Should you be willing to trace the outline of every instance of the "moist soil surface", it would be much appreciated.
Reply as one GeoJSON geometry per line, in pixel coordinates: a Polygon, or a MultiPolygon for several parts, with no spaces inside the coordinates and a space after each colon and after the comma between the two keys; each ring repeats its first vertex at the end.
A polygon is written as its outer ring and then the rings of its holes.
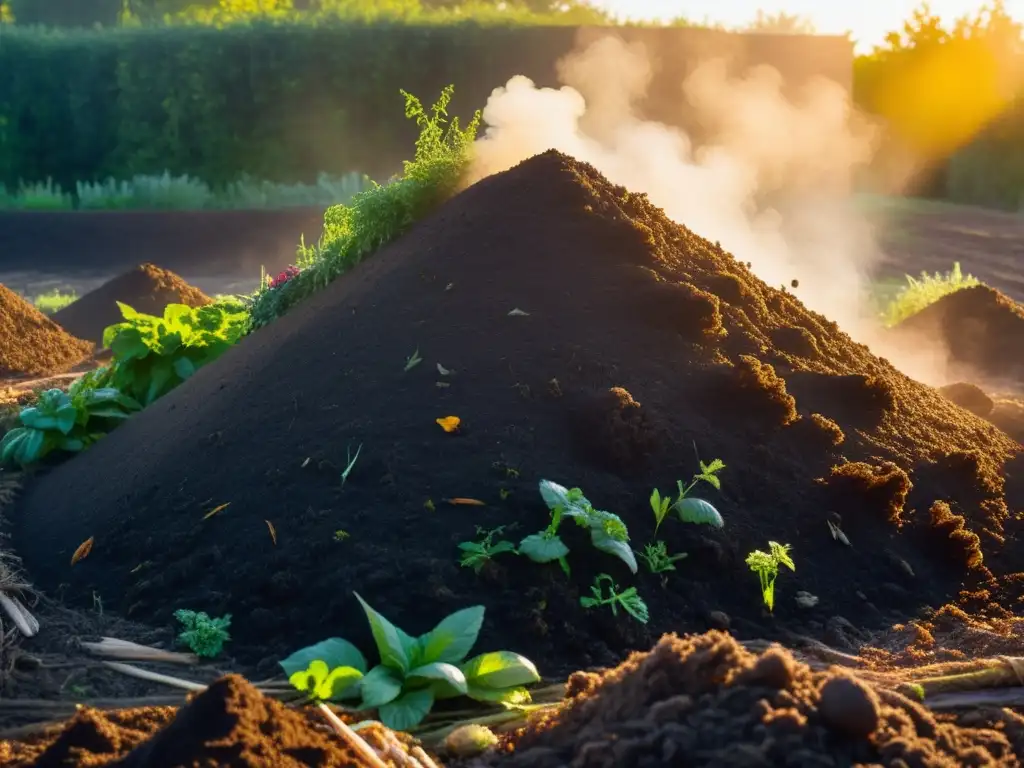
{"type": "Polygon", "coordinates": [[[90,607],[98,594],[107,611],[168,628],[177,607],[234,616],[228,654],[265,677],[288,652],[335,634],[351,639],[376,659],[354,591],[408,632],[423,633],[449,612],[477,603],[489,608],[478,650],[507,648],[534,658],[547,677],[616,663],[627,650],[648,648],[662,633],[729,625],[740,636],[773,637],[785,627],[828,638],[831,628],[884,626],[925,606],[959,601],[973,611],[1014,610],[1021,596],[1019,510],[1024,500],[1018,444],[984,420],[901,374],[788,293],[768,287],[725,251],[672,222],[640,196],[610,185],[594,169],[551,151],[471,187],[363,265],[239,345],[84,453],[33,482],[10,515],[16,548],[37,587],[60,594],[70,607],[90,607]],[[703,461],[725,460],[721,492],[699,488],[725,518],[724,531],[668,519],[659,530],[671,553],[689,553],[668,576],[631,572],[618,560],[593,548],[582,531],[564,524],[571,574],[512,555],[499,556],[478,574],[458,566],[458,544],[499,525],[512,542],[546,527],[550,517],[536,489],[541,478],[581,488],[596,506],[621,515],[638,551],[653,538],[652,487],[667,492],[698,470],[695,447],[703,461]],[[651,610],[647,625],[578,602],[600,572],[637,589],[651,610]],[[743,561],[771,540],[791,544],[797,571],[779,574],[774,615],[764,610],[758,580],[743,561]],[[92,536],[92,552],[72,567],[72,553],[92,536]],[[462,426],[449,434],[436,421],[458,415],[462,426]],[[797,603],[798,590],[819,598],[811,608],[797,603]],[[840,527],[850,546],[830,534],[829,520],[840,527]],[[451,504],[453,498],[477,499],[483,505],[451,504]],[[359,448],[347,481],[341,475],[359,448]],[[405,370],[417,350],[423,362],[405,370]]]}
{"type": "Polygon", "coordinates": [[[54,314],[52,319],[67,331],[83,339],[89,339],[101,345],[104,330],[109,326],[122,321],[123,317],[116,302],[124,303],[141,313],[160,316],[167,305],[172,303],[185,304],[191,307],[203,306],[212,302],[209,297],[174,273],[149,263],[144,263],[105,283],[54,314]]]}
{"type": "Polygon", "coordinates": [[[29,302],[6,287],[0,284],[0,378],[6,382],[33,377],[41,377],[67,372],[88,358],[93,353],[93,345],[68,333],[29,302]]]}

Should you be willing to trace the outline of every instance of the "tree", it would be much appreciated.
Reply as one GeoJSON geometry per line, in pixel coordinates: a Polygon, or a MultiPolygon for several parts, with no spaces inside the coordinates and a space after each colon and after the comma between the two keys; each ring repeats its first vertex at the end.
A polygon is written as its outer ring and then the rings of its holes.
{"type": "Polygon", "coordinates": [[[806,17],[795,14],[789,14],[783,11],[771,15],[759,9],[754,20],[744,27],[744,31],[763,34],[781,34],[796,35],[800,34],[809,35],[817,34],[817,30],[812,20],[806,17]]]}

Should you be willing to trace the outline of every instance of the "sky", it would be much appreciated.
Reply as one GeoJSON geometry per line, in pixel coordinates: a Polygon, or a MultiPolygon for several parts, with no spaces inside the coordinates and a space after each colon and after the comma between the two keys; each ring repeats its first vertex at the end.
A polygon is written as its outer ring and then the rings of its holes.
{"type": "MultiPolygon", "coordinates": [[[[899,29],[902,23],[919,4],[919,0],[858,0],[854,2],[829,0],[593,0],[593,4],[608,10],[620,17],[639,19],[668,19],[680,16],[699,22],[706,19],[730,26],[741,26],[754,18],[759,9],[771,14],[782,11],[811,18],[821,34],[842,34],[849,30],[858,44],[858,52],[868,52],[874,45],[882,42],[887,32],[899,29]]],[[[931,10],[950,22],[960,16],[977,11],[981,0],[930,0],[931,10]]],[[[1006,0],[1005,7],[1011,17],[1024,20],[1024,0],[1006,0]]]]}

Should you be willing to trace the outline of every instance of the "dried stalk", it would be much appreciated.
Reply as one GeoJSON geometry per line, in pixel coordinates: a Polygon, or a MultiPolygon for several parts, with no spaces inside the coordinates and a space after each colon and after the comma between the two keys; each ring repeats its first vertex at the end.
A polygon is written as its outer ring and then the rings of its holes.
{"type": "Polygon", "coordinates": [[[341,738],[372,768],[387,768],[386,764],[366,741],[343,721],[328,707],[321,703],[317,706],[328,721],[341,738]]]}
{"type": "Polygon", "coordinates": [[[80,641],[80,646],[94,655],[117,659],[194,665],[199,663],[199,657],[193,654],[168,651],[138,644],[128,641],[107,637],[102,637],[100,643],[80,641]]]}
{"type": "Polygon", "coordinates": [[[23,636],[30,638],[38,634],[40,627],[38,620],[24,607],[18,599],[0,591],[0,607],[9,616],[23,636]]]}
{"type": "Polygon", "coordinates": [[[190,691],[201,691],[209,687],[205,684],[179,678],[139,668],[132,665],[111,661],[102,661],[103,665],[121,673],[138,679],[161,683],[177,688],[190,691]]]}

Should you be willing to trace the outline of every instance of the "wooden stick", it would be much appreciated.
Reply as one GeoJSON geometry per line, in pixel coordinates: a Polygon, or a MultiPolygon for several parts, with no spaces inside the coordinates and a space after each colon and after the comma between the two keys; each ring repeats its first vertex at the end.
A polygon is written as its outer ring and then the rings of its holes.
{"type": "Polygon", "coordinates": [[[111,661],[102,661],[103,665],[129,676],[148,681],[161,683],[188,691],[201,691],[206,689],[208,685],[139,668],[132,665],[111,661]]]}
{"type": "Polygon", "coordinates": [[[9,616],[23,636],[30,638],[38,634],[40,627],[38,620],[15,598],[0,590],[0,607],[9,616]]]}
{"type": "Polygon", "coordinates": [[[102,637],[100,643],[80,641],[80,646],[94,655],[117,659],[173,663],[189,665],[199,664],[199,657],[193,654],[167,651],[114,638],[102,637]]]}
{"type": "Polygon", "coordinates": [[[332,711],[322,703],[318,703],[318,707],[328,721],[343,740],[358,753],[371,768],[388,768],[381,758],[366,742],[332,711]]]}
{"type": "Polygon", "coordinates": [[[424,768],[438,768],[437,764],[432,760],[422,747],[417,745],[410,750],[410,754],[417,759],[423,764],[424,768]]]}

